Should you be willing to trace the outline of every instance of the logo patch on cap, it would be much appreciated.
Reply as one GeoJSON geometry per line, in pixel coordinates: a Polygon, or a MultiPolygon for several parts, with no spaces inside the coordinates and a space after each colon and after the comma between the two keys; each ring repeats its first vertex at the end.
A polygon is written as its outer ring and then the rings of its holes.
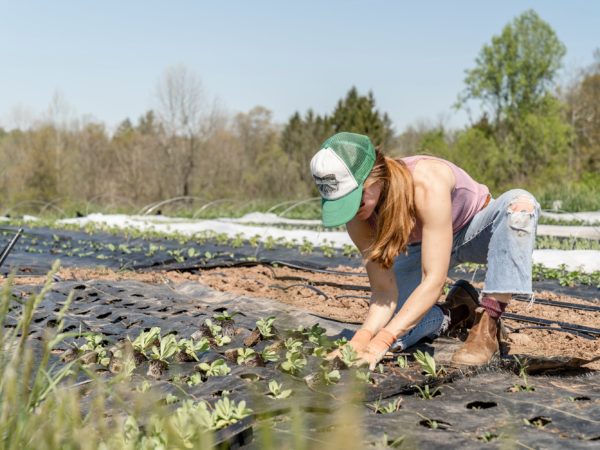
{"type": "Polygon", "coordinates": [[[326,197],[333,193],[337,191],[339,187],[339,182],[334,174],[329,174],[321,177],[313,175],[318,188],[322,196],[326,197]]]}

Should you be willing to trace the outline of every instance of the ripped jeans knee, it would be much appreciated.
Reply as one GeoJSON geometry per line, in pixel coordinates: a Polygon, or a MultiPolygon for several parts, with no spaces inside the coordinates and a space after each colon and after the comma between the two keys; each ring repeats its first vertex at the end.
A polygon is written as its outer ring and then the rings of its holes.
{"type": "Polygon", "coordinates": [[[516,232],[518,236],[523,236],[534,233],[536,224],[539,206],[536,201],[531,195],[524,193],[519,193],[516,197],[511,200],[507,207],[508,221],[509,227],[516,232]]]}

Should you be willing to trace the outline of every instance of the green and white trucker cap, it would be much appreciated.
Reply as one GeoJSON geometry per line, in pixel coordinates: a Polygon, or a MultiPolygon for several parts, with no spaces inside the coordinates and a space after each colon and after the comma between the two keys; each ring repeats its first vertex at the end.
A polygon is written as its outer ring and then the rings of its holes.
{"type": "Polygon", "coordinates": [[[311,171],[322,197],[322,222],[325,227],[335,227],[346,223],[354,217],[360,207],[364,183],[375,163],[375,150],[368,136],[343,131],[331,137],[322,144],[321,148],[313,157],[311,161],[311,171]]]}

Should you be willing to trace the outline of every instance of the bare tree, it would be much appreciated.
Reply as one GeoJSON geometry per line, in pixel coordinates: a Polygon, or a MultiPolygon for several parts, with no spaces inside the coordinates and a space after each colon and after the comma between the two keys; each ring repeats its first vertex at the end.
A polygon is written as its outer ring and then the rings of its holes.
{"type": "Polygon", "coordinates": [[[168,176],[176,178],[174,195],[190,195],[193,176],[199,163],[199,153],[201,152],[206,135],[205,123],[208,109],[206,99],[200,79],[195,73],[184,66],[180,65],[167,69],[160,81],[157,88],[158,108],[158,117],[166,132],[167,141],[163,144],[169,170],[168,176]]]}

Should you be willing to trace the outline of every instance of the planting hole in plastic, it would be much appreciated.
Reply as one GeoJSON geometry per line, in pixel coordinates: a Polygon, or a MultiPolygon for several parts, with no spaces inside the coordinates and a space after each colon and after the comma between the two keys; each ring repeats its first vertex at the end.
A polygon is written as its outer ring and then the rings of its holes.
{"type": "Polygon", "coordinates": [[[492,408],[497,406],[497,402],[494,402],[474,401],[476,402],[471,402],[466,405],[467,410],[468,409],[473,409],[477,410],[482,409],[487,409],[492,408]]]}
{"type": "Polygon", "coordinates": [[[452,425],[450,423],[440,420],[435,419],[425,420],[426,419],[419,421],[419,425],[420,425],[427,428],[432,429],[448,430],[452,425]]]}
{"type": "Polygon", "coordinates": [[[254,382],[259,381],[265,379],[254,373],[243,373],[245,374],[240,374],[239,377],[247,381],[251,381],[254,382]]]}
{"type": "Polygon", "coordinates": [[[552,419],[548,417],[544,416],[537,416],[526,420],[528,423],[532,425],[537,427],[542,428],[551,423],[552,423],[552,419]]]}

